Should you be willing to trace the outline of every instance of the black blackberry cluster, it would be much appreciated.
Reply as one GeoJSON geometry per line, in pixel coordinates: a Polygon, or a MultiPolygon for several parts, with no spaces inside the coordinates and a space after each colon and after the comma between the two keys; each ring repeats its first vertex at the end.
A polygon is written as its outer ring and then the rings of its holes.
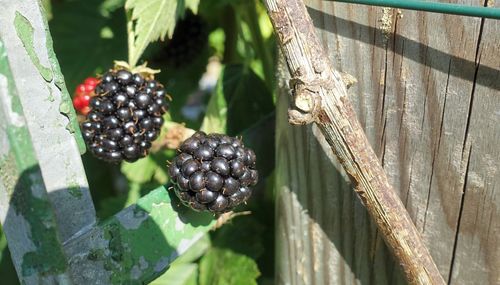
{"type": "Polygon", "coordinates": [[[183,19],[180,19],[177,23],[171,39],[167,44],[164,50],[162,57],[164,57],[168,65],[175,67],[179,67],[190,63],[205,47],[208,41],[208,33],[207,24],[200,16],[196,15],[189,11],[188,11],[183,19]]]}
{"type": "Polygon", "coordinates": [[[255,169],[256,156],[252,150],[244,147],[240,139],[218,134],[206,134],[202,132],[197,132],[191,137],[184,141],[180,147],[179,152],[170,165],[169,174],[174,185],[174,191],[181,201],[186,205],[197,211],[209,211],[216,214],[229,211],[238,205],[246,201],[251,196],[252,191],[249,187],[258,184],[258,173],[255,169]]]}
{"type": "Polygon", "coordinates": [[[97,157],[103,160],[116,163],[124,160],[132,162],[147,155],[152,142],[158,137],[163,121],[162,115],[168,110],[167,96],[163,86],[153,79],[147,79],[140,74],[134,74],[124,69],[111,71],[103,75],[95,89],[96,96],[91,98],[90,105],[91,110],[87,115],[86,119],[81,125],[83,137],[90,151],[97,157]]]}

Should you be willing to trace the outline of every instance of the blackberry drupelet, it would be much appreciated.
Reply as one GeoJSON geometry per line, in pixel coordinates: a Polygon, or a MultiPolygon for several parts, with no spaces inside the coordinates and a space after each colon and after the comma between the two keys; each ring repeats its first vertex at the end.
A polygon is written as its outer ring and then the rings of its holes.
{"type": "Polygon", "coordinates": [[[178,155],[174,158],[169,168],[169,174],[173,183],[175,193],[184,204],[197,211],[209,211],[216,214],[224,213],[231,210],[238,205],[248,200],[252,193],[251,186],[255,186],[258,181],[258,173],[255,167],[256,157],[254,152],[249,148],[245,148],[240,139],[218,134],[206,134],[202,132],[198,132],[183,142],[178,151],[178,155]]]}
{"type": "Polygon", "coordinates": [[[95,94],[90,101],[90,110],[85,121],[81,124],[82,134],[89,149],[97,158],[110,162],[116,163],[124,160],[133,162],[147,155],[152,141],[158,137],[163,121],[162,115],[168,110],[168,104],[164,87],[150,76],[144,76],[140,73],[133,73],[125,69],[118,69],[110,71],[103,75],[94,90],[95,94]]]}

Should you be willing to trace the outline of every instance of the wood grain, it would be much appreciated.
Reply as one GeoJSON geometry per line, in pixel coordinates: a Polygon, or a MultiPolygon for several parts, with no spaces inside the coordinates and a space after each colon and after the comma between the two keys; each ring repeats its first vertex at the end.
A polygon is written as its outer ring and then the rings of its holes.
{"type": "Polygon", "coordinates": [[[293,102],[288,111],[288,119],[291,124],[302,125],[314,122],[326,139],[354,186],[354,190],[366,208],[388,246],[403,270],[406,280],[411,284],[444,284],[444,281],[401,201],[390,185],[383,169],[356,117],[355,113],[347,97],[346,87],[337,71],[332,67],[314,30],[313,24],[302,1],[298,0],[266,0],[265,4],[291,75],[290,87],[293,91],[293,102]]]}
{"type": "MultiPolygon", "coordinates": [[[[469,284],[500,284],[500,246],[499,242],[500,228],[499,198],[500,182],[499,164],[500,160],[500,61],[500,21],[483,20],[482,27],[475,59],[476,66],[474,79],[472,83],[473,89],[469,105],[469,113],[466,137],[464,146],[469,148],[469,158],[465,175],[459,219],[456,228],[457,233],[454,245],[453,261],[450,272],[450,284],[467,284],[462,281],[467,280],[469,284]],[[488,80],[487,84],[480,84],[480,79],[488,80]]],[[[495,7],[500,7],[498,1],[495,7]]]]}
{"type": "MultiPolygon", "coordinates": [[[[499,108],[500,101],[499,22],[479,19],[411,11],[405,11],[311,0],[306,2],[310,14],[335,67],[354,76],[359,82],[349,90],[349,97],[371,143],[382,162],[391,183],[399,193],[441,272],[450,284],[499,284],[498,222],[498,174],[500,121],[499,108]]],[[[290,206],[282,201],[278,210],[279,240],[287,236],[293,237],[293,224],[281,225],[282,222],[293,222],[282,216],[293,215],[304,223],[302,227],[318,234],[311,240],[312,233],[303,238],[295,237],[287,241],[288,249],[297,251],[297,246],[311,248],[312,256],[300,255],[306,261],[312,264],[318,251],[331,262],[316,267],[317,271],[303,271],[302,276],[306,283],[280,276],[282,284],[404,284],[403,280],[373,224],[366,219],[366,212],[357,207],[356,197],[350,202],[327,198],[346,190],[342,176],[330,175],[315,175],[315,171],[330,173],[336,168],[334,163],[329,164],[324,144],[317,144],[323,139],[308,128],[287,127],[284,121],[278,124],[278,148],[286,146],[281,156],[288,156],[289,165],[280,163],[280,152],[278,156],[278,170],[288,178],[300,176],[301,170],[308,169],[305,184],[298,187],[285,179],[278,183],[278,189],[283,201],[297,199],[290,206]],[[321,147],[325,153],[314,156],[315,149],[321,147]],[[328,215],[333,215],[345,224],[335,223],[328,215]],[[321,197],[312,204],[306,197],[321,197]],[[326,190],[324,185],[334,185],[334,189],[326,190]]],[[[286,263],[287,272],[298,277],[296,259],[290,259],[286,263]]],[[[466,4],[483,5],[479,2],[460,1],[466,4]]],[[[278,103],[288,106],[285,99],[278,103]]]]}

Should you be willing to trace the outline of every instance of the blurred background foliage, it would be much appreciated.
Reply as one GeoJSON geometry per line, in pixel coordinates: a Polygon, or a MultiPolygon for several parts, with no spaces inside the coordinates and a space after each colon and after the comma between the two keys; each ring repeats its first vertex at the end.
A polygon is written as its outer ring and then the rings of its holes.
{"type": "MultiPolygon", "coordinates": [[[[148,66],[163,70],[156,78],[164,84],[173,99],[162,134],[177,123],[185,124],[189,128],[242,136],[245,144],[256,149],[260,181],[249,204],[243,209],[252,211],[250,215],[240,216],[203,238],[185,254],[175,261],[168,271],[151,284],[207,285],[214,284],[274,284],[274,206],[273,189],[274,151],[274,98],[276,51],[271,25],[261,3],[257,0],[199,0],[190,0],[189,6],[198,8],[181,12],[172,38],[150,44],[139,61],[148,62],[148,66]]],[[[127,60],[127,34],[124,8],[125,0],[42,0],[47,15],[56,53],[70,92],[87,77],[101,74],[112,67],[114,60],[127,60]]],[[[175,150],[167,149],[163,145],[164,136],[160,136],[151,155],[134,163],[108,164],[95,159],[89,154],[84,154],[83,159],[92,195],[99,219],[104,219],[120,211],[159,185],[168,184],[167,161],[173,157],[175,150]]],[[[0,234],[0,274],[3,284],[19,284],[11,262],[5,237],[0,234]]]]}

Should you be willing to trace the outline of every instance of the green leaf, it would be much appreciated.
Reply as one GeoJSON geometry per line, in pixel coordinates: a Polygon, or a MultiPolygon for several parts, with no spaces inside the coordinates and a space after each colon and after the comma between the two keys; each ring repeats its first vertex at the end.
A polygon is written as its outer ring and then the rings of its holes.
{"type": "Polygon", "coordinates": [[[209,38],[209,43],[210,47],[214,50],[214,55],[218,57],[219,58],[223,58],[225,47],[225,38],[226,36],[224,31],[222,28],[218,28],[210,33],[209,38]]]}
{"type": "Polygon", "coordinates": [[[174,265],[172,264],[170,268],[162,275],[159,278],[148,284],[153,285],[185,285],[196,284],[196,281],[198,273],[198,264],[186,263],[188,264],[178,264],[174,265]]]}
{"type": "Polygon", "coordinates": [[[227,5],[236,5],[244,1],[249,1],[247,0],[203,0],[205,1],[201,1],[200,10],[202,10],[206,13],[209,14],[215,14],[215,11],[222,8],[227,5]]]}
{"type": "Polygon", "coordinates": [[[275,146],[275,113],[274,111],[240,133],[246,146],[252,148],[255,152],[257,156],[257,168],[259,171],[259,176],[264,177],[268,176],[273,171],[275,163],[274,161],[275,155],[275,148],[270,146],[275,146]]]}
{"type": "Polygon", "coordinates": [[[96,75],[96,73],[102,73],[111,67],[114,59],[124,59],[127,54],[127,43],[126,24],[124,12],[118,11],[108,18],[103,16],[99,10],[99,6],[102,0],[79,0],[77,1],[52,1],[52,6],[53,18],[49,23],[50,29],[54,43],[54,48],[67,84],[69,91],[72,92],[77,84],[81,83],[86,77],[96,75]]]}
{"type": "Polygon", "coordinates": [[[126,176],[128,180],[136,183],[143,184],[150,181],[155,173],[156,169],[158,166],[153,159],[149,156],[148,156],[133,163],[123,162],[121,169],[122,173],[126,176]]]}
{"type": "Polygon", "coordinates": [[[196,57],[190,64],[176,68],[164,68],[164,66],[158,65],[152,65],[153,67],[162,69],[161,73],[157,74],[156,79],[164,84],[168,94],[172,96],[173,100],[170,104],[170,108],[169,112],[173,121],[178,122],[186,123],[186,126],[193,129],[199,129],[201,121],[201,118],[194,119],[185,117],[182,109],[189,105],[189,99],[190,95],[197,91],[199,81],[206,69],[210,53],[208,44],[196,57]]]}
{"type": "Polygon", "coordinates": [[[122,8],[125,4],[125,0],[104,0],[100,6],[99,7],[100,11],[103,16],[109,17],[111,13],[115,11],[120,8],[122,8]]]}
{"type": "Polygon", "coordinates": [[[201,126],[200,130],[209,133],[226,133],[227,107],[226,100],[224,96],[223,87],[223,83],[219,82],[216,87],[216,91],[212,94],[208,104],[203,122],[201,126]]]}
{"type": "MultiPolygon", "coordinates": [[[[186,7],[185,1],[181,0],[126,0],[125,9],[132,11],[131,20],[135,22],[134,29],[134,44],[131,48],[129,62],[131,65],[135,65],[146,48],[148,44],[159,39],[164,40],[166,35],[171,38],[178,18],[183,15],[186,7]]],[[[196,0],[192,0],[187,3],[190,7],[197,7],[196,0]]]]}
{"type": "Polygon", "coordinates": [[[274,110],[274,105],[271,93],[262,79],[255,74],[248,66],[238,64],[226,66],[221,73],[218,84],[222,84],[222,87],[218,86],[217,91],[222,93],[227,103],[227,133],[231,135],[236,135],[254,124],[265,117],[274,110]]]}
{"type": "Polygon", "coordinates": [[[235,284],[250,285],[257,284],[256,280],[260,273],[254,260],[244,255],[235,253],[233,251],[219,248],[213,248],[207,252],[200,262],[200,275],[199,284],[210,285],[231,285],[235,284]]]}
{"type": "Polygon", "coordinates": [[[0,275],[4,284],[10,284],[14,285],[19,283],[14,266],[13,266],[11,257],[10,252],[7,246],[7,241],[5,236],[2,231],[1,224],[0,227],[0,275]]]}
{"type": "Polygon", "coordinates": [[[101,219],[105,219],[114,215],[124,208],[126,204],[128,199],[127,195],[122,195],[115,197],[111,197],[98,200],[99,206],[98,204],[99,207],[97,211],[97,216],[101,219]]]}
{"type": "Polygon", "coordinates": [[[194,244],[184,253],[177,258],[172,264],[176,264],[189,263],[193,262],[197,260],[204,254],[205,254],[210,247],[211,246],[211,242],[210,238],[208,234],[206,234],[199,240],[194,244]]]}
{"type": "Polygon", "coordinates": [[[258,259],[264,251],[263,243],[262,239],[265,227],[258,221],[254,215],[249,215],[247,216],[237,217],[235,221],[226,224],[214,233],[213,243],[214,247],[229,249],[236,253],[243,254],[254,259],[258,259]]]}
{"type": "Polygon", "coordinates": [[[169,178],[166,171],[163,169],[159,167],[155,170],[154,177],[155,181],[156,181],[161,184],[165,184],[168,182],[169,178]]]}
{"type": "Polygon", "coordinates": [[[191,10],[194,14],[197,14],[198,12],[198,8],[200,0],[185,0],[185,4],[186,8],[191,10]]]}

